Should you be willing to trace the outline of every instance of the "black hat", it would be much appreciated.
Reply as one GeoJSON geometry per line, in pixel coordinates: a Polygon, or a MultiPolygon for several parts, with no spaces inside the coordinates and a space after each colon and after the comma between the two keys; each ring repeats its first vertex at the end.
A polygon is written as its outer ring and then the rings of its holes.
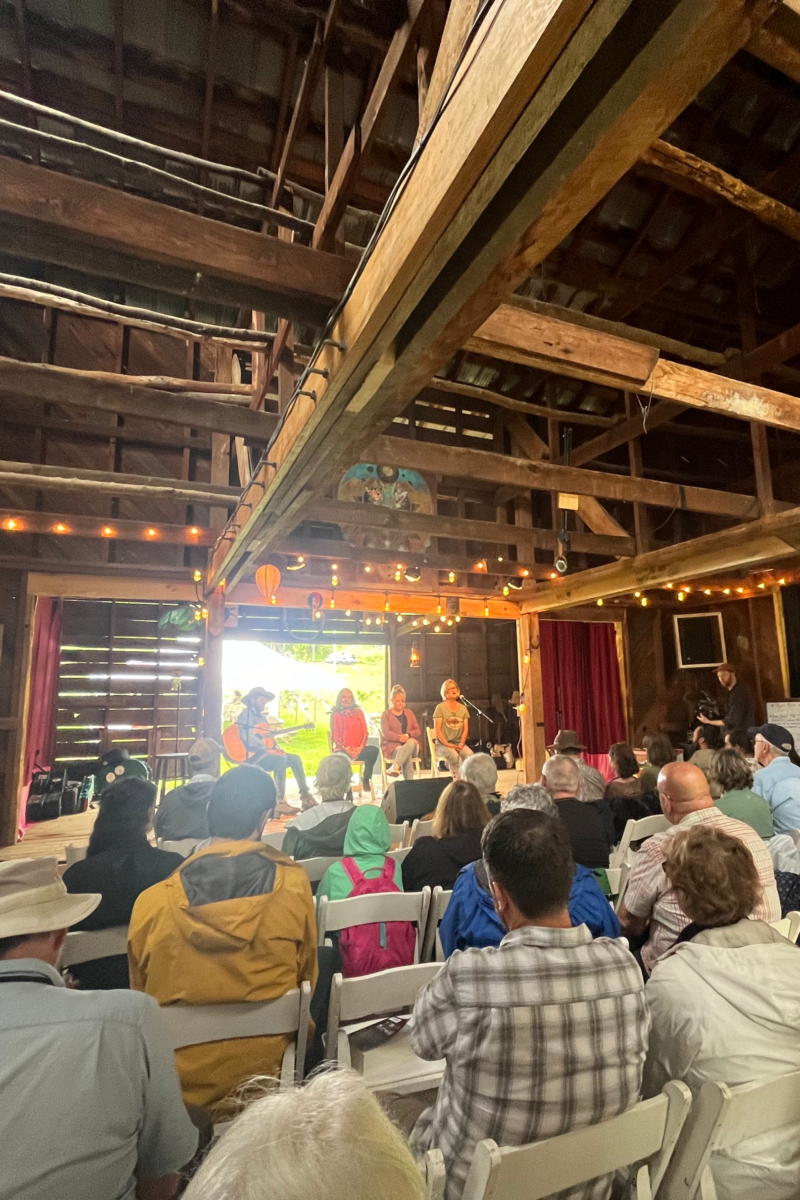
{"type": "Polygon", "coordinates": [[[750,727],[749,732],[752,737],[758,734],[766,741],[787,754],[795,749],[795,744],[793,736],[789,730],[777,724],[768,723],[758,727],[750,727]]]}

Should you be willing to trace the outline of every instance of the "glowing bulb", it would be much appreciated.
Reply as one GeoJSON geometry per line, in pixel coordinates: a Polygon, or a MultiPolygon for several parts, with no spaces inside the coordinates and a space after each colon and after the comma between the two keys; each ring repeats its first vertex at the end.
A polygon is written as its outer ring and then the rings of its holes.
{"type": "Polygon", "coordinates": [[[388,612],[390,607],[389,601],[387,597],[384,606],[384,610],[388,612]]]}
{"type": "Polygon", "coordinates": [[[5,524],[7,530],[12,531],[18,528],[18,522],[13,519],[8,519],[5,524]]]}
{"type": "Polygon", "coordinates": [[[318,611],[314,611],[313,614],[313,618],[316,619],[320,619],[322,614],[318,611]]]}
{"type": "Polygon", "coordinates": [[[367,626],[370,626],[372,623],[372,619],[368,617],[365,622],[367,626]]]}
{"type": "Polygon", "coordinates": [[[641,596],[641,591],[635,591],[634,594],[635,598],[640,598],[641,596]]]}
{"type": "Polygon", "coordinates": [[[761,582],[757,585],[759,589],[764,589],[766,585],[764,582],[761,582]]]}
{"type": "Polygon", "coordinates": [[[524,577],[529,577],[530,573],[530,572],[527,568],[523,568],[520,574],[524,577]]]}
{"type": "Polygon", "coordinates": [[[688,585],[684,585],[682,589],[684,593],[689,594],[691,591],[691,587],[688,585]]]}
{"type": "Polygon", "coordinates": [[[201,656],[202,657],[198,657],[197,662],[197,666],[201,667],[205,666],[205,658],[201,656]]]}
{"type": "Polygon", "coordinates": [[[596,602],[596,603],[598,607],[602,607],[604,605],[604,601],[603,598],[598,598],[596,602]]]}
{"type": "Polygon", "coordinates": [[[339,583],[338,576],[334,574],[331,578],[331,583],[332,587],[337,587],[339,583]]]}
{"type": "Polygon", "coordinates": [[[151,526],[146,532],[147,536],[154,539],[157,535],[157,530],[151,526]]]}
{"type": "Polygon", "coordinates": [[[402,623],[404,618],[403,618],[402,614],[397,614],[397,624],[402,623]]]}
{"type": "Polygon", "coordinates": [[[403,567],[403,564],[397,562],[396,566],[396,570],[401,571],[402,571],[403,567]]]}
{"type": "Polygon", "coordinates": [[[642,597],[641,599],[641,603],[642,607],[647,607],[648,603],[648,598],[646,597],[642,597]]]}
{"type": "Polygon", "coordinates": [[[351,610],[348,608],[347,610],[346,608],[345,615],[348,617],[352,616],[351,615],[351,610]]]}
{"type": "Polygon", "coordinates": [[[430,622],[427,618],[423,618],[422,622],[423,626],[429,626],[430,622]]]}
{"type": "Polygon", "coordinates": [[[501,563],[504,561],[503,556],[498,556],[497,560],[500,564],[501,563]]]}
{"type": "Polygon", "coordinates": [[[460,623],[461,619],[461,617],[460,615],[456,615],[455,620],[456,623],[460,623]]]}
{"type": "Polygon", "coordinates": [[[449,618],[446,623],[448,627],[452,627],[453,623],[453,620],[449,618]]]}
{"type": "Polygon", "coordinates": [[[419,622],[416,618],[412,620],[412,627],[418,627],[419,622]]]}
{"type": "Polygon", "coordinates": [[[277,601],[277,599],[275,595],[274,594],[270,597],[270,601],[272,605],[276,605],[277,601]]]}
{"type": "Polygon", "coordinates": [[[203,619],[207,619],[209,614],[208,608],[207,607],[203,607],[201,611],[201,618],[203,619]]]}
{"type": "Polygon", "coordinates": [[[745,588],[741,587],[737,587],[735,591],[739,594],[743,594],[745,588]]]}
{"type": "Polygon", "coordinates": [[[485,603],[484,608],[484,616],[489,616],[489,608],[488,603],[485,603]]]}
{"type": "Polygon", "coordinates": [[[510,589],[509,589],[508,585],[504,585],[503,590],[502,588],[502,593],[504,596],[508,596],[509,594],[510,589]]]}
{"type": "Polygon", "coordinates": [[[531,660],[531,658],[530,654],[526,654],[523,656],[523,660],[525,664],[529,664],[531,660]]]}
{"type": "Polygon", "coordinates": [[[438,624],[434,626],[434,632],[439,633],[441,630],[440,631],[440,627],[438,624]]]}
{"type": "Polygon", "coordinates": [[[331,609],[335,609],[335,600],[332,596],[329,602],[329,606],[331,609]]]}
{"type": "Polygon", "coordinates": [[[786,579],[781,577],[778,581],[779,585],[783,586],[784,585],[786,584],[786,579]]]}
{"type": "Polygon", "coordinates": [[[189,531],[191,536],[198,536],[200,532],[199,528],[195,526],[192,526],[189,531]]]}
{"type": "Polygon", "coordinates": [[[451,584],[455,583],[456,577],[455,573],[451,570],[448,574],[448,580],[451,584]]]}
{"type": "Polygon", "coordinates": [[[674,584],[670,582],[665,585],[667,589],[672,589],[674,585],[672,585],[674,584]]]}
{"type": "Polygon", "coordinates": [[[57,534],[62,534],[67,532],[67,526],[60,522],[55,525],[54,530],[57,534]]]}
{"type": "Polygon", "coordinates": [[[196,569],[193,573],[193,578],[195,582],[200,582],[202,579],[202,573],[200,569],[196,569]]]}
{"type": "Polygon", "coordinates": [[[677,596],[677,598],[679,602],[683,602],[685,599],[685,593],[682,591],[680,591],[677,596]]]}
{"type": "Polygon", "coordinates": [[[338,571],[338,565],[337,563],[333,563],[332,562],[331,567],[332,572],[334,572],[338,571]]]}
{"type": "Polygon", "coordinates": [[[729,588],[724,588],[723,590],[723,594],[728,595],[730,594],[731,589],[729,588]]]}
{"type": "Polygon", "coordinates": [[[400,570],[397,570],[394,575],[395,581],[400,582],[402,577],[402,574],[400,570]]]}
{"type": "Polygon", "coordinates": [[[302,564],[306,563],[303,555],[297,555],[297,562],[302,564]]]}
{"type": "Polygon", "coordinates": [[[437,608],[436,610],[437,614],[441,614],[442,612],[442,608],[441,601],[437,604],[437,608]]]}
{"type": "Polygon", "coordinates": [[[709,596],[713,593],[712,592],[710,588],[706,588],[708,589],[704,589],[704,594],[708,596],[709,596]]]}
{"type": "Polygon", "coordinates": [[[364,567],[364,572],[369,574],[372,570],[371,566],[367,563],[364,567]]]}
{"type": "Polygon", "coordinates": [[[550,573],[550,578],[554,580],[555,578],[556,580],[558,576],[557,572],[554,571],[550,573]]]}
{"type": "Polygon", "coordinates": [[[198,622],[202,619],[202,616],[200,610],[195,610],[194,613],[194,619],[197,623],[198,622]]]}
{"type": "Polygon", "coordinates": [[[111,526],[107,526],[102,529],[102,535],[105,537],[110,537],[114,536],[114,530],[111,526]]]}

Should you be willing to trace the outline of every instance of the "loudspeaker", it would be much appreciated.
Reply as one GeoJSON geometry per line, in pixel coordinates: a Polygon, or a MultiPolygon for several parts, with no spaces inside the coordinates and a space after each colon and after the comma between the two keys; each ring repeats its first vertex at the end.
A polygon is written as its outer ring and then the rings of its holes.
{"type": "Polygon", "coordinates": [[[435,809],[442,791],[453,781],[448,775],[429,779],[411,780],[401,780],[393,782],[387,790],[383,806],[385,811],[390,811],[393,806],[396,814],[395,822],[399,823],[424,817],[435,809]]]}

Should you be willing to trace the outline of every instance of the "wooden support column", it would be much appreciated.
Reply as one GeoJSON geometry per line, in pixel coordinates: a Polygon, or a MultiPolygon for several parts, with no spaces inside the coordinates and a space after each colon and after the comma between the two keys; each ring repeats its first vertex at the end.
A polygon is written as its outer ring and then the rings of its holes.
{"type": "Polygon", "coordinates": [[[202,735],[216,740],[221,746],[222,736],[223,684],[222,679],[223,641],[225,614],[225,589],[220,586],[213,592],[208,601],[209,615],[206,627],[205,660],[203,671],[202,700],[202,735]]]}
{"type": "MultiPolygon", "coordinates": [[[[755,283],[748,243],[745,234],[735,240],[733,250],[738,312],[740,324],[742,356],[750,355],[758,345],[755,283]]],[[[760,501],[762,514],[774,511],[774,494],[769,456],[767,427],[759,422],[750,422],[750,427],[757,495],[760,501]]],[[[753,382],[759,383],[759,376],[755,376],[753,382]]]]}
{"type": "Polygon", "coordinates": [[[538,613],[521,614],[517,622],[517,638],[521,702],[519,712],[525,782],[539,781],[546,755],[546,743],[544,723],[544,710],[540,639],[540,626],[538,613]]]}
{"type": "MultiPolygon", "coordinates": [[[[637,554],[646,553],[651,547],[650,524],[649,514],[645,505],[636,501],[633,506],[634,518],[634,527],[637,550],[637,554]]],[[[628,450],[630,473],[632,478],[643,479],[641,444],[639,437],[634,437],[628,443],[628,450]]],[[[626,416],[628,420],[634,418],[638,410],[638,405],[631,393],[625,392],[625,399],[626,416]]]]}

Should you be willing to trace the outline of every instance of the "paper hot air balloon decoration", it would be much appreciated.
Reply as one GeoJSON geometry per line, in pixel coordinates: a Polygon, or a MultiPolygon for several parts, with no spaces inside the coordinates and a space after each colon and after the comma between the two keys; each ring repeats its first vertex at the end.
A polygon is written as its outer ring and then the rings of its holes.
{"type": "Polygon", "coordinates": [[[266,565],[258,568],[255,574],[255,581],[259,591],[266,601],[274,605],[277,601],[277,595],[281,580],[281,574],[278,568],[272,565],[266,565]]]}

